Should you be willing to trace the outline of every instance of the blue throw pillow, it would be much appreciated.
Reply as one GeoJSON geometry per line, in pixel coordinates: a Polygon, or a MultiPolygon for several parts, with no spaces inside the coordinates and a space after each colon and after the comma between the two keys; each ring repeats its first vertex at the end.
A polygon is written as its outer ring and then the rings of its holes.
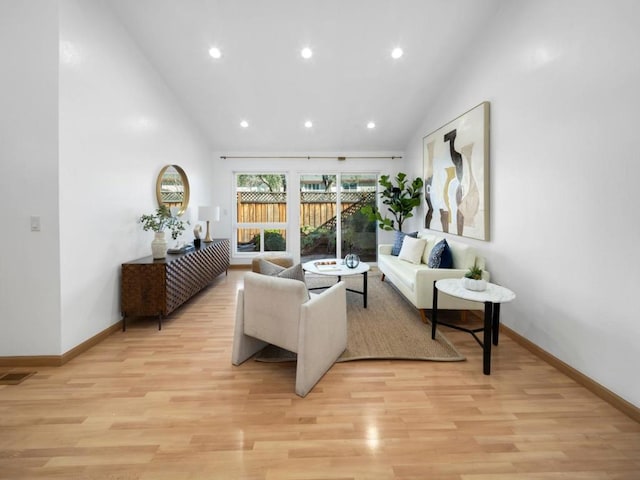
{"type": "Polygon", "coordinates": [[[451,251],[445,238],[434,246],[430,253],[428,260],[428,267],[432,268],[436,268],[449,269],[453,267],[453,261],[451,251]]]}
{"type": "Polygon", "coordinates": [[[403,241],[405,236],[409,236],[417,239],[418,232],[405,233],[400,231],[395,231],[395,239],[392,248],[391,255],[398,256],[402,246],[403,241]]]}

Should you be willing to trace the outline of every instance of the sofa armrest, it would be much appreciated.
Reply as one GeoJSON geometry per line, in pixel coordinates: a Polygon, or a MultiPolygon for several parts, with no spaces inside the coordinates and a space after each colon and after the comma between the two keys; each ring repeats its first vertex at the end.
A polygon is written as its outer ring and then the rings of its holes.
{"type": "MultiPolygon", "coordinates": [[[[441,279],[458,278],[464,277],[468,270],[464,269],[423,269],[416,272],[416,289],[429,288],[433,288],[433,282],[441,279]]],[[[490,282],[490,273],[484,269],[483,274],[483,279],[490,282]]]]}
{"type": "Polygon", "coordinates": [[[433,281],[452,278],[462,278],[467,271],[466,269],[444,269],[424,268],[426,269],[417,270],[416,275],[416,283],[424,285],[428,283],[432,287],[433,281]]]}
{"type": "Polygon", "coordinates": [[[392,251],[392,245],[390,244],[380,244],[378,247],[378,254],[383,254],[390,255],[392,251]]]}

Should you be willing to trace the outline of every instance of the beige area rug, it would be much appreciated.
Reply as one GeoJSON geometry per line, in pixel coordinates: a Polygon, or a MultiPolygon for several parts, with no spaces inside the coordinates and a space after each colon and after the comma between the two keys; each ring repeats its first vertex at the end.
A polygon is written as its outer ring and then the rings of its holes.
{"type": "MultiPolygon", "coordinates": [[[[387,281],[381,282],[379,272],[370,272],[368,280],[368,308],[363,308],[363,296],[352,292],[347,292],[348,337],[347,348],[337,362],[369,359],[394,359],[440,361],[461,361],[465,359],[446,338],[442,333],[438,332],[435,340],[431,340],[431,326],[422,323],[419,312],[387,281]]],[[[296,354],[270,344],[255,356],[255,360],[267,362],[295,361],[296,354]]],[[[336,280],[331,277],[307,276],[308,287],[329,286],[336,280]]],[[[350,277],[343,277],[349,289],[361,291],[363,280],[361,275],[350,277]]]]}

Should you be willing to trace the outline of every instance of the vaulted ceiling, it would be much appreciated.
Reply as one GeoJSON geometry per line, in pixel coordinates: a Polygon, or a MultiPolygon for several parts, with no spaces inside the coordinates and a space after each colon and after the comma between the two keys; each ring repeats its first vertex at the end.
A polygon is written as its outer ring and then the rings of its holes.
{"type": "Polygon", "coordinates": [[[477,40],[498,7],[499,0],[107,0],[142,51],[210,142],[211,148],[221,152],[395,152],[404,148],[408,138],[427,115],[429,106],[445,83],[464,73],[462,63],[470,46],[477,40]],[[308,60],[301,57],[301,49],[311,47],[313,54],[308,60]],[[218,47],[222,56],[215,60],[209,53],[211,47],[218,47]],[[391,53],[398,46],[405,52],[399,59],[392,58],[391,53]],[[312,128],[304,127],[305,121],[312,121],[312,128]],[[240,124],[242,119],[249,123],[245,129],[240,124]],[[368,122],[375,122],[375,128],[367,128],[368,122]]]}

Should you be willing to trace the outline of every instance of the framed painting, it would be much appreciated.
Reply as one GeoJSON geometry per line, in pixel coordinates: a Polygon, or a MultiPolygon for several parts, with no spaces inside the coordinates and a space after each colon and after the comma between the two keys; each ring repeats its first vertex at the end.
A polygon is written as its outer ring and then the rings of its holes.
{"type": "Polygon", "coordinates": [[[489,102],[483,102],[437,130],[423,138],[423,152],[425,215],[425,228],[477,239],[489,240],[489,102]]]}

